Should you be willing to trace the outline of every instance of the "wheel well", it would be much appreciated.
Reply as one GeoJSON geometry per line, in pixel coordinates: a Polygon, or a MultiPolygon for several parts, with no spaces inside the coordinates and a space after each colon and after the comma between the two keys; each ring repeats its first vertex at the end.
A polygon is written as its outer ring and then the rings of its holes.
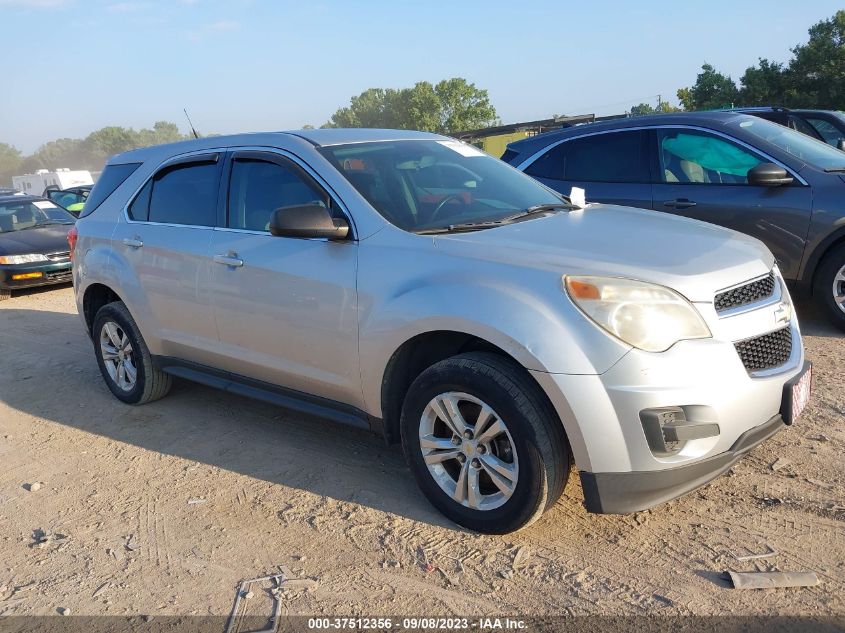
{"type": "Polygon", "coordinates": [[[836,236],[831,243],[826,244],[819,248],[819,254],[813,258],[812,265],[812,276],[810,277],[809,294],[814,295],[818,275],[824,261],[836,248],[845,245],[845,230],[840,235],[836,236]]]}
{"type": "Polygon", "coordinates": [[[120,297],[110,288],[102,284],[93,284],[86,289],[83,299],[83,311],[86,324],[89,334],[92,333],[94,319],[100,308],[112,302],[121,301],[120,297]]]}
{"type": "Polygon", "coordinates": [[[387,365],[382,382],[382,418],[384,433],[387,441],[392,444],[398,442],[400,438],[399,423],[405,396],[412,382],[427,368],[440,361],[462,353],[480,351],[494,353],[518,362],[509,354],[497,346],[482,339],[465,333],[449,331],[436,331],[418,335],[407,341],[395,351],[387,365]]]}

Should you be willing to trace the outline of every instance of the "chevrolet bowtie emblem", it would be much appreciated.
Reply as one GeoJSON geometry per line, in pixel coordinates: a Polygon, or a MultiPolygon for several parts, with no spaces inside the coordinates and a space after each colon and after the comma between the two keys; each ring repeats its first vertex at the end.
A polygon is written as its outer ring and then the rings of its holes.
{"type": "Polygon", "coordinates": [[[790,322],[791,316],[791,308],[788,304],[781,302],[776,308],[774,312],[774,316],[776,324],[785,324],[790,322]]]}

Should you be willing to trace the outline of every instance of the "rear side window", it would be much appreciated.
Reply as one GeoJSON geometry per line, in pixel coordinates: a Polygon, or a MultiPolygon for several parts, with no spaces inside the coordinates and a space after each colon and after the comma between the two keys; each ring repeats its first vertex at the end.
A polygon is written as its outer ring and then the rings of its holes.
{"type": "Polygon", "coordinates": [[[215,226],[217,217],[217,205],[220,167],[215,159],[167,167],[155,175],[141,190],[129,207],[129,215],[134,220],[161,223],[200,226],[215,226]]]}
{"type": "Polygon", "coordinates": [[[528,167],[525,172],[533,177],[567,181],[621,183],[648,183],[650,179],[648,164],[647,149],[642,130],[593,135],[566,141],[552,148],[528,167]]]}
{"type": "Polygon", "coordinates": [[[103,202],[133,173],[137,170],[141,163],[126,163],[128,164],[107,165],[98,180],[87,199],[83,210],[80,217],[84,217],[90,215],[103,202]]]}

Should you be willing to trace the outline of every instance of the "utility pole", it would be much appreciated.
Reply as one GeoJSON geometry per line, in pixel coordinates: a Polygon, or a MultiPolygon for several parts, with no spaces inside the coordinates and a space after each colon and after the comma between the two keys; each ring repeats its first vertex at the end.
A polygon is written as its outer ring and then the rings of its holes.
{"type": "Polygon", "coordinates": [[[657,95],[658,99],[658,104],[657,109],[658,111],[662,111],[662,95],[660,94],[657,95]]]}

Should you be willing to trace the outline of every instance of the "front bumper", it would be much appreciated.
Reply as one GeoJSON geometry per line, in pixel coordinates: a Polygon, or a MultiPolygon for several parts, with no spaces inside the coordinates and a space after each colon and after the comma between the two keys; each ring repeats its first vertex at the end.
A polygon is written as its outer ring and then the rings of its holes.
{"type": "Polygon", "coordinates": [[[765,423],[744,432],[726,452],[683,466],[654,471],[615,472],[597,473],[582,471],[580,473],[586,509],[590,512],[623,514],[641,511],[674,499],[703,485],[725,472],[749,451],[784,428],[785,424],[779,413],[765,423]]]}
{"type": "Polygon", "coordinates": [[[0,288],[11,290],[29,288],[62,283],[68,283],[72,281],[72,263],[68,261],[62,262],[42,262],[29,264],[7,265],[0,265],[0,288]],[[19,279],[13,279],[17,275],[26,275],[39,272],[41,276],[19,279]]]}

